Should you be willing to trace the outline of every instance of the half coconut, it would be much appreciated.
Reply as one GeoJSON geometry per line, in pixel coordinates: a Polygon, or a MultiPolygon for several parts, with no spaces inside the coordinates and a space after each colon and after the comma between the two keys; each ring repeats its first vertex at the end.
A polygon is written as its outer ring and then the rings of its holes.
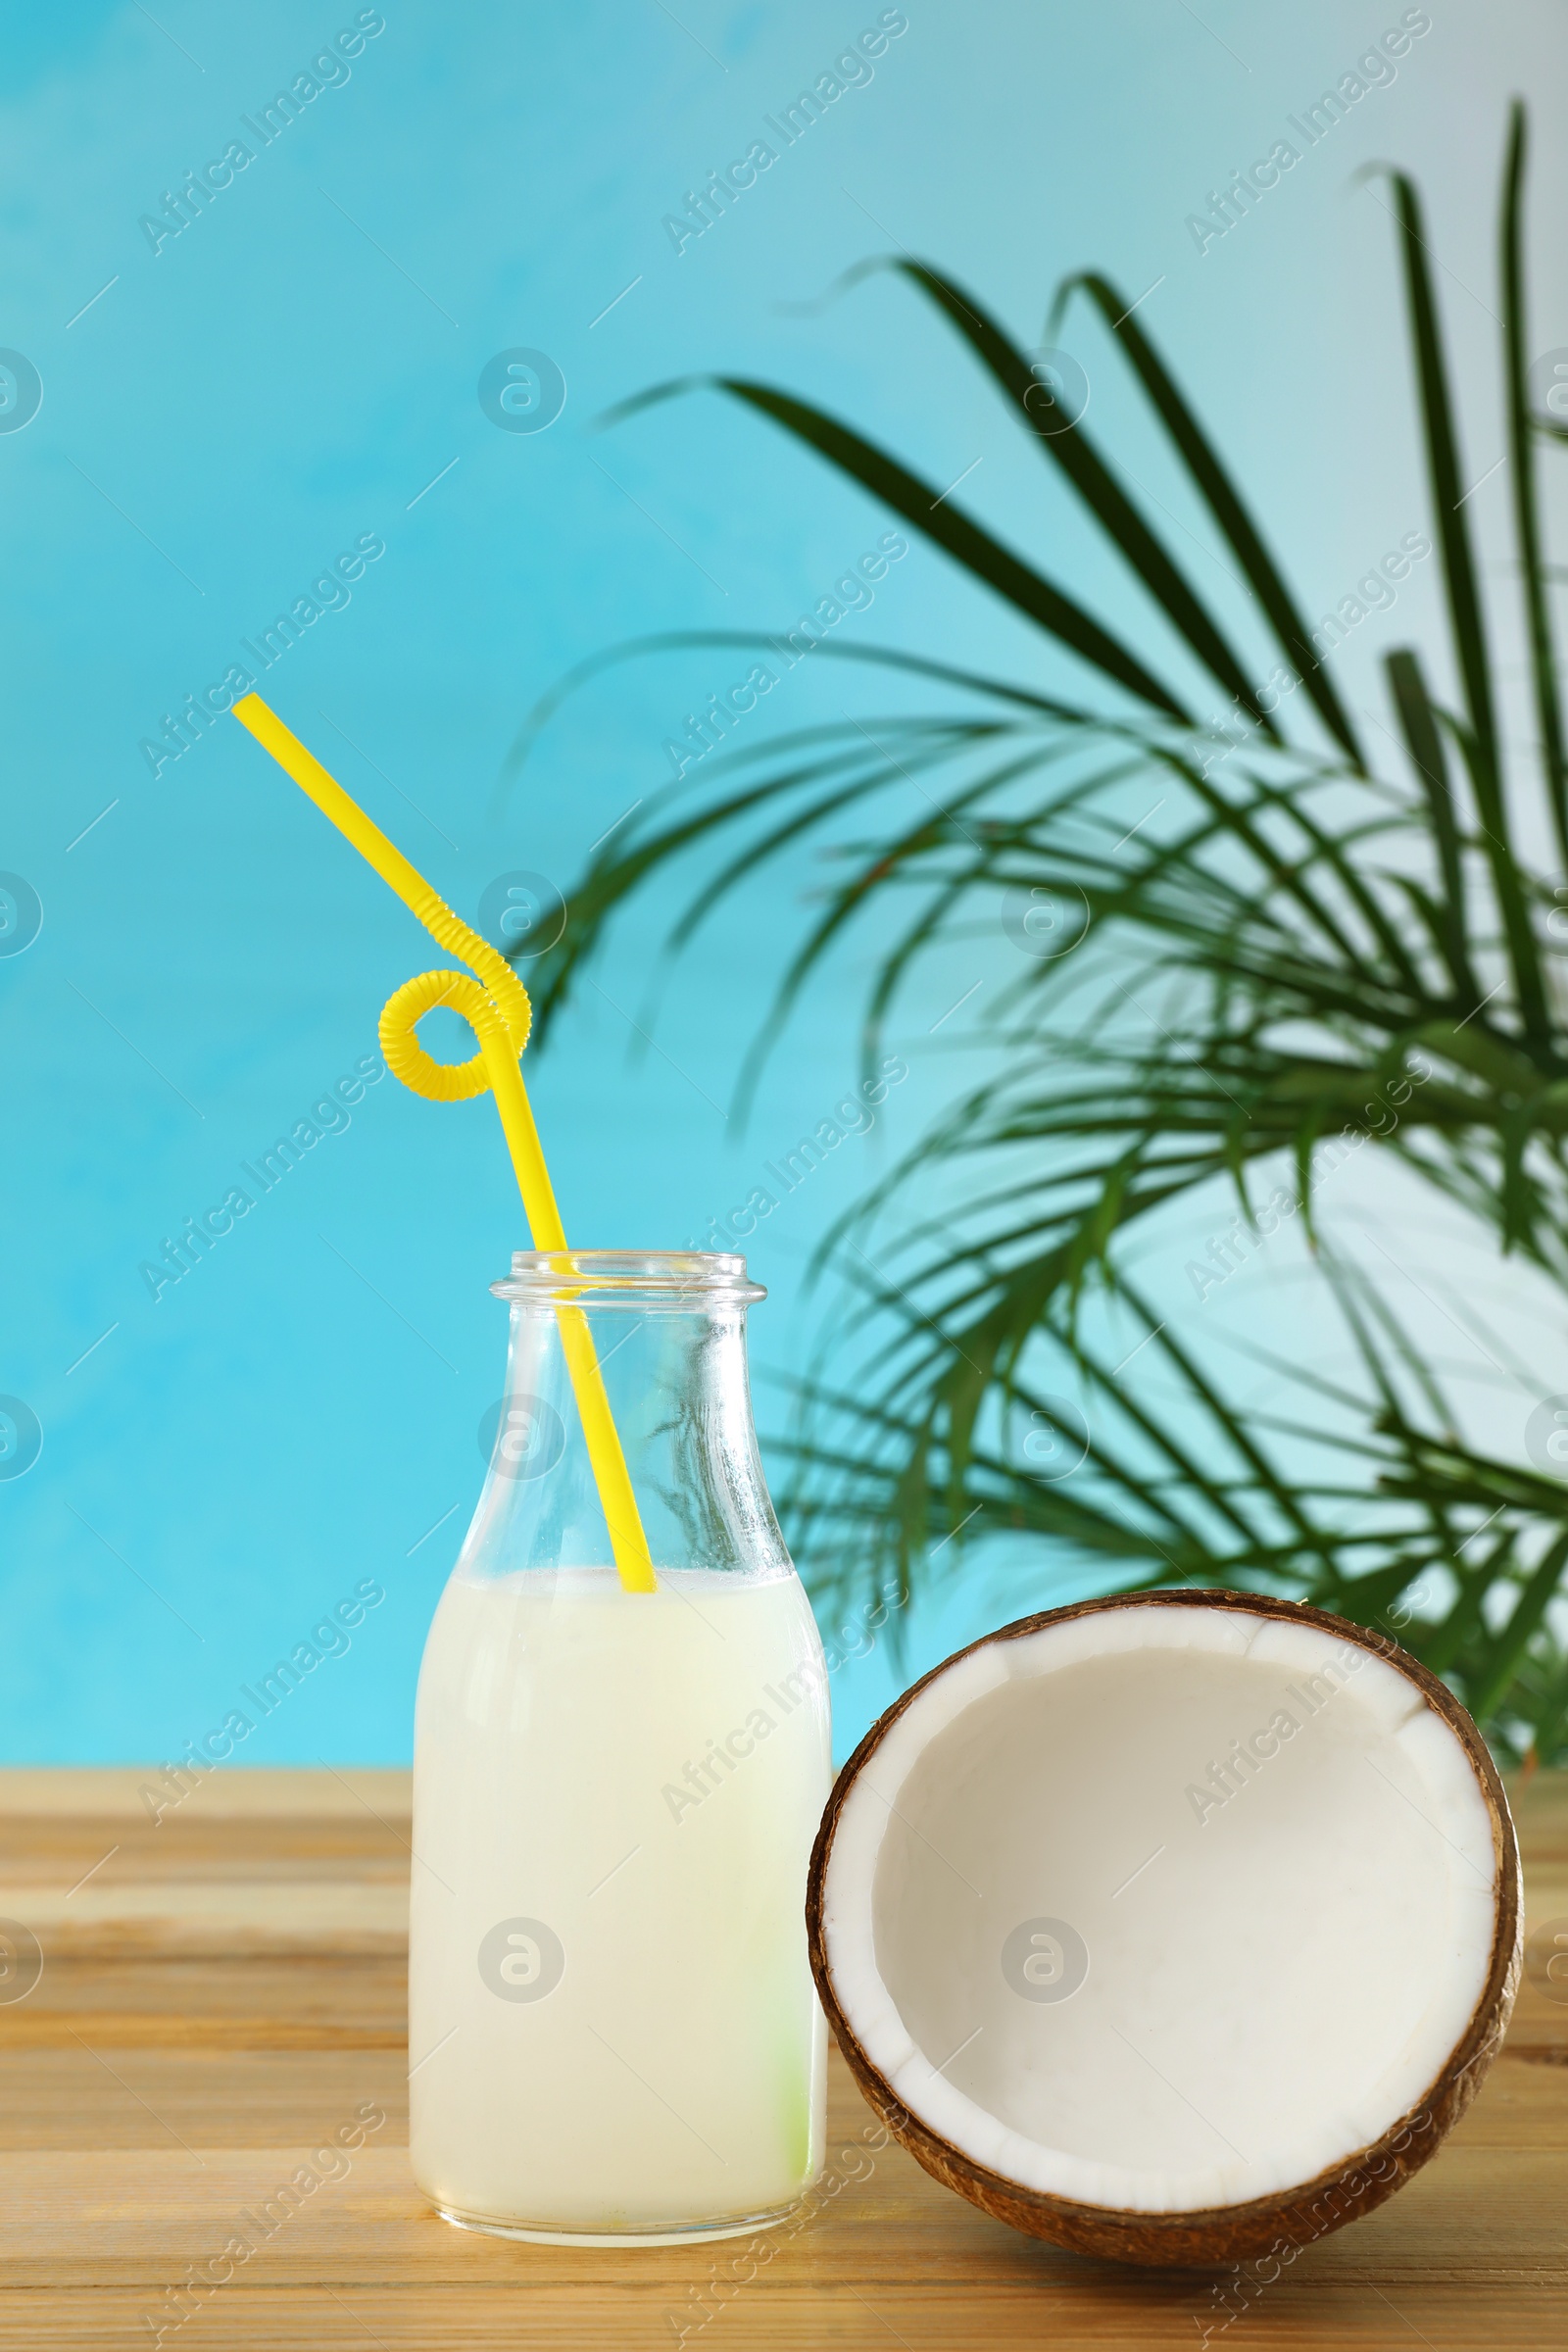
{"type": "Polygon", "coordinates": [[[960,1652],[912,1687],[879,1721],[839,1775],[813,1851],[807,1905],[811,1960],[827,2016],[866,2097],[894,2133],[938,2180],[1021,2230],[1091,2254],[1144,2263],[1201,2266],[1307,2243],[1381,2203],[1429,2158],[1469,2102],[1502,2038],[1518,1979],[1521,1923],[1517,1846],[1502,1786],[1475,1725],[1444,1684],[1383,1637],[1314,1608],[1244,1593],[1180,1592],[1088,1603],[1016,1622],[960,1652]]]}

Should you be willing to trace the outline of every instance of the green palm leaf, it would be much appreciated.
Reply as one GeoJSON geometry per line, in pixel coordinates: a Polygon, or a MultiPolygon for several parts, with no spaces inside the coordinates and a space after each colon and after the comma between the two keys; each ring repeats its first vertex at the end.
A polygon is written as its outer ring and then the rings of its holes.
{"type": "MultiPolygon", "coordinates": [[[[1160,354],[1104,276],[1066,278],[1057,307],[1082,291],[1115,338],[1185,477],[1232,553],[1329,751],[1301,744],[1253,688],[1232,625],[1192,588],[1120,470],[1083,430],[1043,432],[1025,350],[954,279],[910,259],[885,262],[938,309],[1143,591],[1185,663],[1231,694],[1233,720],[1201,728],[1132,639],[861,432],[783,391],[731,376],[710,379],[878,498],[1085,667],[1079,700],[897,648],[815,646],[884,681],[914,680],[954,707],[845,717],[705,760],[701,798],[620,828],[572,894],[564,937],[534,973],[546,1028],[631,893],[683,858],[704,866],[670,929],[671,951],[786,852],[824,848],[826,882],[776,986],[740,1082],[742,1105],[801,991],[872,918],[876,945],[859,1039],[869,1068],[930,960],[961,951],[995,979],[973,1032],[939,1048],[981,1054],[980,1074],[828,1235],[820,1262],[846,1286],[828,1358],[798,1388],[790,1524],[825,1599],[913,1591],[1035,1538],[1028,1574],[1110,1585],[1229,1583],[1298,1593],[1394,1628],[1480,1711],[1505,1753],[1568,1749],[1568,1659],[1563,1652],[1568,1486],[1468,1445],[1458,1404],[1374,1283],[1339,1261],[1319,1231],[1320,1186],[1355,1151],[1387,1154],[1507,1250],[1568,1286],[1568,1037],[1555,977],[1557,886],[1519,847],[1544,832],[1568,855],[1568,784],[1535,468],[1537,439],[1565,437],[1528,408],[1523,285],[1524,121],[1516,113],[1505,157],[1498,252],[1513,507],[1540,759],[1524,777],[1509,772],[1419,193],[1391,175],[1458,710],[1446,708],[1430,649],[1398,648],[1385,662],[1396,769],[1371,767],[1265,538],[1160,354]],[[1275,1364],[1293,1410],[1240,1409],[1237,1379],[1141,1302],[1130,1273],[1142,1237],[1203,1188],[1233,1204],[1187,1270],[1197,1294],[1295,1218],[1358,1367],[1348,1386],[1275,1364]],[[1082,912],[1071,953],[1041,956],[1019,908],[1082,912]],[[1057,1468],[1082,1414],[1089,1436],[1070,1475],[1057,1468]]],[[[699,631],[633,649],[777,641],[699,631]]],[[[560,696],[533,712],[509,762],[514,771],[560,696]]],[[[693,387],[686,381],[625,403],[621,416],[693,387]]]]}
{"type": "Polygon", "coordinates": [[[1527,622],[1533,686],[1547,794],[1559,849],[1568,859],[1568,776],[1552,631],[1546,595],[1536,475],[1536,437],[1532,430],[1528,405],[1522,209],[1527,141],[1524,110],[1516,104],[1511,113],[1500,228],[1500,273],[1503,303],[1505,374],[1511,489],[1527,622]]]}
{"type": "Polygon", "coordinates": [[[897,513],[1031,621],[1145,704],[1179,721],[1188,717],[1181,705],[1123,644],[1037,568],[1022,561],[920,477],[872,443],[815,407],[764,385],[737,377],[686,379],[656,387],[611,411],[602,421],[612,423],[694,388],[716,388],[757,409],[812,448],[897,513]]]}
{"type": "Polygon", "coordinates": [[[1210,511],[1268,619],[1288,660],[1296,666],[1327,731],[1356,769],[1362,767],[1362,756],[1353,727],[1315,649],[1298,606],[1209,439],[1157,352],[1137,323],[1123,295],[1101,273],[1090,271],[1068,278],[1058,292],[1057,309],[1079,288],[1089,297],[1116,336],[1198,492],[1210,511]]]}

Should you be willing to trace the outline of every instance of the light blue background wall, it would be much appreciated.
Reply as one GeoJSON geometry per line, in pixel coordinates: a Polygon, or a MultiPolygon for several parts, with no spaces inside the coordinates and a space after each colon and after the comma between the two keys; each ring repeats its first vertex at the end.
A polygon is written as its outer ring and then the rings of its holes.
{"type": "MultiPolygon", "coordinates": [[[[906,246],[964,276],[1031,342],[1059,273],[1095,261],[1128,288],[1197,397],[1318,608],[1422,518],[1388,218],[1355,167],[1395,157],[1425,179],[1480,475],[1500,449],[1493,376],[1492,201],[1507,95],[1533,99],[1537,254],[1563,216],[1565,58],[1555,10],[1441,6],[1399,69],[1234,232],[1200,256],[1183,219],[1402,13],[1357,0],[1063,7],[916,0],[883,59],[720,222],[677,256],[660,222],[880,14],[837,0],[770,7],[621,0],[563,8],[394,0],[353,69],[156,257],[137,221],[356,17],[353,6],[167,1],[0,9],[0,338],[40,371],[42,410],[0,443],[4,684],[0,858],[42,898],[42,935],[0,966],[6,1145],[0,1160],[0,1387],[38,1415],[42,1456],[0,1488],[0,1756],[83,1761],[172,1756],[363,1576],[383,1582],[386,1605],[248,1744],[248,1762],[405,1758],[419,1642],[482,1470],[475,1430],[499,1384],[504,1317],[484,1289],[522,1237],[489,1103],[438,1110],[384,1083],[188,1278],[154,1301],[137,1268],[371,1047],[382,998],[430,959],[414,924],[229,720],[153,777],[137,745],[363,533],[386,552],[268,675],[263,690],[466,915],[498,872],[528,866],[570,884],[596,836],[667,774],[662,742],[735,664],[716,655],[613,669],[559,713],[500,814],[494,780],[523,712],[573,661],[653,627],[787,626],[889,519],[756,418],[707,397],[589,438],[596,412],[660,376],[716,366],[782,379],[861,421],[943,482],[982,460],[961,495],[1167,657],[1155,626],[931,316],[886,278],[808,318],[793,312],[864,255],[906,246]],[[474,391],[484,362],[510,346],[542,347],[565,374],[566,409],[548,432],[498,431],[474,391]]],[[[582,1244],[679,1244],[745,1192],[753,1166],[816,1120],[853,1074],[852,1002],[864,945],[802,1007],[741,1138],[718,1115],[818,869],[808,859],[751,891],[669,978],[652,1054],[630,1059],[674,893],[640,907],[531,1078],[569,1229],[582,1244]]],[[[808,1326],[800,1282],[811,1242],[956,1076],[924,1039],[951,973],[922,978],[901,1036],[916,1066],[873,1138],[851,1144],[759,1238],[755,1364],[799,1364],[808,1326]]],[[[918,547],[849,628],[871,640],[1065,678],[1030,635],[918,547]]],[[[1212,560],[1095,336],[1073,320],[1096,415],[1204,575],[1212,560]]],[[[912,1628],[909,1663],[1061,1591],[1059,1564],[1043,1557],[1003,1595],[976,1582],[912,1628]]],[[[888,690],[837,675],[781,689],[776,718],[886,707],[888,690]]],[[[1426,612],[1422,580],[1345,652],[1351,691],[1426,612]]],[[[895,1684],[882,1656],[843,1679],[841,1749],[895,1684]]],[[[1568,343],[1559,273],[1539,267],[1538,346],[1568,343]]],[[[1484,531],[1502,514],[1498,479],[1476,496],[1484,531]]]]}

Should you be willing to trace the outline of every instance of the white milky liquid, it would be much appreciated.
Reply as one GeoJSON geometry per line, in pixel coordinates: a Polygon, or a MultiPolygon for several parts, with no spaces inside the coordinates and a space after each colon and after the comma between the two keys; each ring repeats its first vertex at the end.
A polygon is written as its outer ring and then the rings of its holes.
{"type": "Polygon", "coordinates": [[[440,1602],[424,1653],[417,1698],[410,1974],[411,2156],[419,2187],[448,2213],[511,2227],[612,2234],[672,2230],[768,2213],[798,2198],[819,2171],[824,2128],[824,2030],[808,1964],[803,1911],[808,1854],[831,1780],[825,1671],[808,1602],[795,1578],[662,1569],[658,1593],[626,1594],[610,1568],[453,1578],[440,1602]]]}

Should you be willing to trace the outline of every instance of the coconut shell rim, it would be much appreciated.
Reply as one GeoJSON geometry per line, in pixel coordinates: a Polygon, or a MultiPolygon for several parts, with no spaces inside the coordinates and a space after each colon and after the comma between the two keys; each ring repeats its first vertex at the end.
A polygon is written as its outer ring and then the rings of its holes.
{"type": "Polygon", "coordinates": [[[1503,2040],[1521,1971],[1523,1925],[1518,1842],[1502,1780],[1474,1720],[1446,1683],[1390,1638],[1310,1603],[1222,1589],[1179,1588],[1100,1596],[1017,1619],[951,1653],[905,1690],[870,1727],[835,1779],[816,1836],[808,1869],[806,1911],[809,1963],[828,2022],[860,2090],[890,2131],[933,2178],[1022,2232],[1094,2256],[1148,2265],[1195,2268],[1308,2244],[1381,2205],[1432,2157],[1471,2102],[1503,2040]],[[928,1686],[973,1652],[1084,1616],[1127,1608],[1196,1605],[1314,1626],[1376,1654],[1411,1681],[1457,1738],[1481,1788],[1491,1822],[1495,1871],[1494,1938],[1486,1976],[1466,2026],[1422,2095],[1377,2138],[1305,2180],[1236,2205],[1163,2210],[1098,2205],[1028,2187],[980,2164],[904,2106],[862,2046],[836,1993],[821,1922],[826,1872],[843,1808],[859,1775],[900,1718],[928,1686]],[[1339,2195],[1347,2205],[1325,2225],[1314,2225],[1311,2208],[1339,2195]]]}

